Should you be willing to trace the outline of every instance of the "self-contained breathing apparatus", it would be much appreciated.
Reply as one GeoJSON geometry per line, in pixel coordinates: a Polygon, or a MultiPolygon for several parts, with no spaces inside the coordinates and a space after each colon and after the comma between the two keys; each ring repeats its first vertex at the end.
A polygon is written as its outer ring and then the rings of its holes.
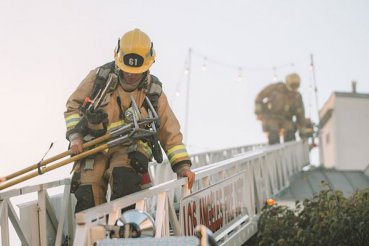
{"type": "MultiPolygon", "coordinates": [[[[108,122],[107,115],[103,110],[98,108],[107,94],[115,90],[118,84],[119,68],[116,68],[114,61],[102,66],[98,68],[96,79],[92,90],[90,96],[86,98],[83,104],[80,108],[81,113],[83,116],[74,129],[67,133],[68,136],[76,131],[84,136],[89,135],[93,137],[98,137],[106,133],[108,122]],[[88,126],[88,122],[95,124],[102,124],[104,129],[92,129],[88,126]]],[[[144,137],[135,144],[129,147],[129,157],[132,161],[131,164],[138,172],[143,173],[147,172],[148,161],[151,159],[151,154],[158,163],[163,162],[163,157],[157,133],[153,135],[144,137]],[[140,149],[144,149],[146,151],[137,151],[140,149]],[[144,146],[149,145],[149,150],[144,146]],[[141,153],[150,151],[152,153],[141,153]]],[[[162,90],[162,85],[158,78],[149,74],[151,81],[149,86],[146,80],[141,81],[138,87],[138,90],[145,89],[145,93],[153,107],[155,112],[158,112],[158,100],[162,90]]],[[[118,100],[119,109],[121,112],[121,117],[125,119],[125,121],[133,121],[131,113],[135,111],[129,108],[124,113],[118,100]]],[[[155,123],[146,127],[152,127],[155,131],[160,128],[160,123],[158,119],[155,123]]],[[[145,100],[142,106],[148,112],[150,108],[147,102],[145,100]]],[[[134,106],[138,109],[138,105],[130,105],[134,106]]]]}

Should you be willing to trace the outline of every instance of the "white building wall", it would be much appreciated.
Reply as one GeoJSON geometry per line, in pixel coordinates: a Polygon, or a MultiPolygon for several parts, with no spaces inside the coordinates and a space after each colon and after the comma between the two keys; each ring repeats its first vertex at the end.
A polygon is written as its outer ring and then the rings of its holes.
{"type": "Polygon", "coordinates": [[[337,144],[335,166],[336,169],[354,170],[363,170],[369,165],[369,98],[343,97],[336,97],[334,111],[335,118],[331,119],[336,123],[337,135],[335,140],[337,144]]]}
{"type": "Polygon", "coordinates": [[[322,144],[323,150],[322,148],[323,154],[323,163],[326,168],[333,168],[335,163],[336,163],[336,154],[335,156],[336,151],[335,138],[336,138],[335,133],[335,120],[331,119],[335,117],[335,114],[333,113],[332,117],[327,123],[323,129],[321,133],[322,137],[322,141],[323,145],[322,144]]]}
{"type": "Polygon", "coordinates": [[[336,151],[335,140],[336,136],[335,135],[335,119],[334,121],[335,116],[334,103],[335,97],[333,93],[329,98],[320,112],[320,118],[321,118],[326,114],[327,114],[329,110],[333,109],[333,113],[332,116],[324,126],[320,133],[321,137],[319,140],[322,144],[321,143],[321,148],[320,159],[322,164],[327,168],[333,168],[336,161],[336,157],[335,155],[336,151]]]}
{"type": "Polygon", "coordinates": [[[329,168],[334,168],[340,170],[364,170],[369,164],[369,95],[365,94],[341,93],[333,93],[325,104],[320,113],[320,117],[323,117],[329,110],[333,110],[331,116],[321,130],[321,138],[323,154],[322,158],[324,167],[329,168]]]}

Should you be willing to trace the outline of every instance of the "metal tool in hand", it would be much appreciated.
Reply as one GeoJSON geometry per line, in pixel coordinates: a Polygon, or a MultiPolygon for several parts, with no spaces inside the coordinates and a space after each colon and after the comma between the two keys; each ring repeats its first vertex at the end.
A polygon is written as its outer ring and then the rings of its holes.
{"type": "MultiPolygon", "coordinates": [[[[21,170],[6,176],[1,179],[5,180],[0,185],[0,190],[4,189],[34,177],[40,175],[39,171],[30,172],[33,170],[42,167],[42,174],[78,160],[105,150],[114,146],[121,144],[128,144],[135,140],[156,134],[155,123],[158,119],[157,114],[152,105],[149,99],[145,97],[146,102],[149,104],[150,109],[148,113],[148,117],[142,117],[136,104],[135,109],[140,117],[135,116],[134,121],[128,124],[118,128],[98,138],[92,140],[82,145],[84,149],[92,148],[93,149],[86,150],[77,155],[71,156],[70,158],[51,164],[50,163],[54,162],[67,156],[72,154],[70,150],[64,152],[21,170]],[[152,125],[151,129],[144,129],[148,125],[152,125]],[[45,166],[49,163],[49,166],[45,166]]],[[[135,104],[134,98],[131,98],[133,103],[135,104]]]]}

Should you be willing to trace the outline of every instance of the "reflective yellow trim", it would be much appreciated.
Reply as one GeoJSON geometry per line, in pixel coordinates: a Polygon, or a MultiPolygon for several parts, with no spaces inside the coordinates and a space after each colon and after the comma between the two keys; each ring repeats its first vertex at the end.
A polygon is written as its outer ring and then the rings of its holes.
{"type": "Polygon", "coordinates": [[[152,151],[148,143],[144,142],[141,140],[140,140],[137,142],[139,151],[140,149],[146,153],[151,159],[152,155],[152,151]]]}
{"type": "Polygon", "coordinates": [[[80,120],[76,120],[67,124],[66,125],[67,129],[68,129],[77,125],[79,121],[80,120]]]}
{"type": "Polygon", "coordinates": [[[186,150],[185,146],[183,145],[179,145],[175,146],[168,150],[167,153],[168,156],[172,154],[174,151],[184,149],[182,150],[186,150]]]}
{"type": "Polygon", "coordinates": [[[108,126],[108,130],[110,130],[117,127],[125,125],[125,122],[122,120],[115,122],[111,124],[108,126]]]}
{"type": "Polygon", "coordinates": [[[72,127],[76,125],[77,125],[81,118],[82,117],[78,114],[73,114],[71,115],[70,115],[65,118],[66,126],[68,128],[72,127]]]}
{"type": "Polygon", "coordinates": [[[175,155],[169,160],[172,165],[173,162],[174,164],[176,160],[180,158],[187,157],[189,157],[187,152],[183,152],[185,153],[180,153],[175,155]]]}
{"type": "Polygon", "coordinates": [[[185,145],[177,145],[173,147],[166,152],[170,163],[172,164],[176,163],[178,159],[189,158],[189,156],[185,147],[185,145]]]}
{"type": "Polygon", "coordinates": [[[65,121],[69,121],[69,120],[78,118],[78,119],[82,117],[77,113],[76,114],[72,114],[66,117],[65,116],[65,121]]]}

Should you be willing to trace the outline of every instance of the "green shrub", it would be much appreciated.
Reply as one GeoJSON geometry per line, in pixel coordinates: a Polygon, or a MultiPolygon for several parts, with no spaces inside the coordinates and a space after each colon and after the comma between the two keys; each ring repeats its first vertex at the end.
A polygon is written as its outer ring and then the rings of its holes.
{"type": "Polygon", "coordinates": [[[345,198],[342,192],[333,190],[323,183],[323,189],[311,199],[306,199],[302,202],[296,200],[296,208],[292,209],[285,206],[281,206],[277,205],[264,207],[258,221],[258,233],[253,245],[336,245],[369,245],[369,188],[367,189],[355,192],[351,197],[345,198]]]}

